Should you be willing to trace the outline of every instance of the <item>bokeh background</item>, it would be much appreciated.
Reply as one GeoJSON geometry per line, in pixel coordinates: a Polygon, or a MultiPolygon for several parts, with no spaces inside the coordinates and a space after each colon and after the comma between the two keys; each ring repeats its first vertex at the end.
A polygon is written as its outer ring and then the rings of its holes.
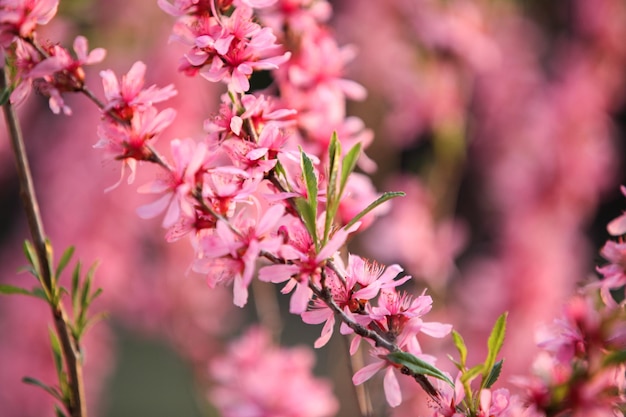
{"type": "MultiPolygon", "coordinates": [[[[335,0],[330,25],[341,45],[353,45],[358,54],[346,68],[346,76],[363,84],[370,94],[364,101],[349,103],[348,112],[372,132],[375,140],[365,152],[379,165],[372,178],[378,191],[403,190],[408,196],[394,201],[390,211],[350,245],[352,251],[387,264],[399,262],[414,279],[405,289],[419,294],[425,287],[436,302],[430,318],[452,323],[470,345],[470,361],[483,358],[487,334],[499,313],[510,312],[502,382],[514,375],[526,373],[536,351],[533,336],[537,327],[552,320],[579,285],[593,276],[599,250],[607,236],[604,226],[626,207],[618,185],[625,183],[624,146],[626,123],[626,4],[621,0],[568,0],[552,2],[537,0],[394,0],[384,1],[335,0]]],[[[159,220],[140,220],[134,210],[150,200],[125,184],[106,194],[103,190],[117,181],[120,168],[94,150],[98,112],[84,97],[68,97],[73,117],[51,115],[44,98],[34,95],[19,108],[46,228],[58,253],[71,244],[85,266],[100,260],[95,282],[105,290],[95,309],[108,312],[110,317],[90,330],[85,350],[89,402],[94,416],[217,416],[209,401],[210,363],[228,350],[228,342],[258,317],[254,302],[242,311],[232,306],[230,289],[208,289],[203,277],[187,272],[192,255],[187,242],[165,243],[159,220]]],[[[91,47],[106,47],[106,62],[88,70],[88,85],[101,96],[98,71],[109,68],[123,75],[137,59],[148,64],[147,84],[174,84],[180,93],[168,105],[178,109],[178,117],[157,144],[165,150],[171,138],[202,137],[202,121],[216,112],[222,87],[176,74],[182,47],[168,42],[173,22],[154,2],[139,0],[62,0],[58,16],[41,34],[67,46],[78,33],[88,37],[91,47]]],[[[24,375],[53,382],[53,367],[47,339],[48,311],[38,300],[7,296],[0,299],[0,417],[52,416],[52,405],[44,392],[19,382],[24,375]]],[[[0,282],[34,286],[32,277],[16,272],[25,264],[20,245],[28,236],[8,141],[4,132],[0,134],[0,282]]],[[[317,353],[315,374],[330,380],[341,406],[338,416],[355,415],[355,401],[343,342],[339,337],[317,353]]],[[[284,302],[272,287],[258,286],[252,290],[271,304],[276,296],[285,320],[281,344],[311,346],[321,330],[288,316],[284,302]]],[[[380,400],[381,382],[370,383],[378,415],[426,415],[416,384],[406,381],[404,406],[390,412],[380,400]]],[[[449,341],[423,344],[441,357],[440,367],[452,371],[444,355],[452,351],[449,341]]],[[[134,184],[143,184],[155,173],[147,167],[134,184]]],[[[263,85],[267,78],[253,79],[253,84],[263,85]]]]}

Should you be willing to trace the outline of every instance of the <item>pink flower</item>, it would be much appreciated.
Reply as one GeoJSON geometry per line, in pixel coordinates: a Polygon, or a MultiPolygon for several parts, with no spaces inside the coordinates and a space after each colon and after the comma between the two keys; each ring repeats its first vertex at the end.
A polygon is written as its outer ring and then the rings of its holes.
{"type": "Polygon", "coordinates": [[[478,417],[504,417],[508,416],[509,407],[511,400],[509,391],[506,389],[499,389],[492,391],[488,389],[483,389],[480,393],[480,407],[478,417]]]}
{"type": "Polygon", "coordinates": [[[242,6],[235,9],[230,17],[222,16],[219,33],[213,30],[196,38],[194,49],[186,56],[190,64],[195,67],[203,67],[200,71],[201,75],[212,82],[227,81],[230,90],[236,93],[243,93],[250,88],[248,77],[256,70],[276,69],[281,64],[287,61],[290,56],[289,52],[278,55],[274,52],[280,48],[275,42],[276,38],[269,28],[262,28],[257,24],[252,22],[252,9],[242,6]]]}
{"type": "Polygon", "coordinates": [[[355,373],[352,379],[354,385],[359,385],[365,382],[374,376],[378,371],[385,370],[384,373],[383,385],[385,397],[388,404],[392,407],[396,407],[402,403],[402,395],[396,373],[399,372],[397,364],[389,361],[386,357],[389,353],[386,349],[378,348],[373,348],[369,353],[377,359],[373,362],[355,373]]]}
{"type": "Polygon", "coordinates": [[[37,64],[28,74],[29,78],[33,79],[42,78],[41,82],[37,84],[38,90],[44,94],[50,97],[49,104],[51,109],[55,114],[59,114],[61,110],[67,115],[71,115],[71,109],[64,102],[60,93],[78,91],[82,89],[84,82],[85,75],[82,66],[101,62],[104,58],[107,52],[102,48],[97,48],[88,53],[88,43],[86,38],[82,36],[78,36],[75,40],[73,46],[76,56],[75,60],[66,49],[56,45],[52,46],[48,51],[50,56],[37,64]]]}
{"type": "Polygon", "coordinates": [[[130,125],[123,125],[109,119],[103,119],[98,128],[98,135],[100,139],[94,146],[94,148],[104,149],[106,154],[114,159],[123,161],[121,176],[119,181],[107,190],[117,187],[124,177],[125,167],[129,168],[131,172],[128,179],[129,184],[134,181],[137,161],[149,160],[153,154],[148,145],[154,142],[160,133],[171,124],[176,115],[176,111],[170,108],[158,113],[154,107],[149,107],[142,111],[137,111],[133,115],[130,125]]]}
{"type": "Polygon", "coordinates": [[[623,287],[626,283],[626,243],[620,243],[608,240],[601,250],[601,256],[610,262],[604,266],[596,268],[597,272],[601,274],[604,278],[598,283],[591,284],[595,287],[600,287],[605,302],[614,303],[612,295],[610,293],[611,290],[623,287]]]}
{"type": "Polygon", "coordinates": [[[141,110],[156,103],[164,101],[174,96],[177,92],[172,84],[162,88],[158,88],[154,85],[144,89],[144,79],[146,68],[145,64],[140,61],[136,61],[127,74],[121,77],[121,83],[112,70],[105,70],[100,73],[103,83],[104,92],[107,102],[104,110],[106,111],[114,109],[116,114],[123,120],[131,120],[135,110],[141,110]]]}
{"type": "Polygon", "coordinates": [[[210,364],[210,374],[215,382],[209,393],[211,401],[223,417],[332,417],[338,410],[338,401],[333,397],[330,385],[325,381],[313,377],[314,356],[310,350],[304,347],[281,348],[272,344],[268,332],[257,327],[249,330],[239,339],[231,344],[226,355],[213,359],[210,364]]]}
{"type": "Polygon", "coordinates": [[[276,253],[282,241],[276,234],[276,226],[282,218],[285,210],[281,204],[269,207],[258,220],[244,217],[245,213],[241,212],[234,218],[229,220],[230,225],[222,220],[218,220],[214,234],[204,237],[200,242],[199,260],[194,264],[194,271],[208,274],[207,278],[211,287],[225,279],[234,283],[234,304],[242,308],[247,303],[248,295],[248,287],[252,280],[255,270],[256,262],[263,252],[276,253]],[[219,258],[227,258],[233,275],[225,277],[221,274],[214,277],[212,269],[213,261],[223,262],[219,258]]]}
{"type": "MultiPolygon", "coordinates": [[[[446,382],[437,379],[435,382],[437,389],[440,394],[440,401],[430,406],[436,410],[432,416],[433,417],[464,417],[464,414],[457,411],[457,405],[459,405],[465,400],[465,391],[459,374],[456,379],[453,388],[446,382]]],[[[451,379],[449,375],[447,376],[451,379]]]]}
{"type": "Polygon", "coordinates": [[[291,300],[289,311],[294,314],[301,314],[306,311],[309,302],[313,293],[309,286],[309,282],[318,283],[320,278],[321,268],[327,259],[331,258],[344,244],[349,234],[358,228],[358,223],[349,229],[342,228],[335,232],[325,246],[317,252],[314,243],[302,224],[293,226],[287,231],[290,240],[286,248],[281,249],[290,256],[286,256],[290,263],[265,266],[259,272],[259,279],[266,282],[280,283],[288,281],[281,293],[287,293],[296,288],[291,300]]]}
{"type": "MultiPolygon", "coordinates": [[[[377,296],[380,290],[386,288],[393,288],[402,284],[412,277],[406,276],[398,280],[394,279],[403,271],[399,265],[392,265],[386,268],[374,262],[367,261],[355,255],[350,254],[348,268],[345,274],[344,280],[339,279],[332,271],[326,271],[326,287],[331,291],[333,299],[337,305],[356,321],[366,326],[370,321],[367,316],[358,316],[364,314],[370,300],[377,296]]],[[[314,346],[318,348],[324,346],[330,339],[333,332],[335,321],[334,313],[322,300],[316,299],[313,304],[312,309],[301,314],[304,323],[315,324],[325,323],[321,335],[316,341],[314,346]]],[[[347,333],[352,331],[346,326],[342,326],[342,333],[347,333]]]]}
{"type": "Polygon", "coordinates": [[[196,204],[192,196],[192,192],[196,187],[201,178],[201,174],[210,162],[212,156],[208,152],[206,144],[202,142],[198,143],[192,139],[181,140],[177,139],[171,141],[170,146],[174,159],[173,170],[166,172],[166,179],[158,179],[141,187],[138,192],[148,193],[165,194],[153,203],[140,207],[137,211],[141,218],[152,218],[162,213],[167,207],[167,212],[163,220],[163,227],[168,228],[178,222],[181,216],[192,218],[195,214],[194,204],[196,204]]]}
{"type": "Polygon", "coordinates": [[[451,325],[438,322],[424,322],[421,317],[432,309],[432,300],[430,296],[421,295],[415,298],[405,293],[397,293],[394,288],[384,289],[378,300],[378,307],[373,307],[369,315],[379,328],[402,348],[413,354],[421,354],[421,348],[417,339],[417,334],[421,332],[435,338],[441,338],[449,334],[452,329],[451,325]]]}
{"type": "Polygon", "coordinates": [[[30,37],[35,30],[37,25],[45,25],[54,17],[57,11],[59,0],[3,0],[0,6],[0,39],[2,47],[7,47],[10,42],[17,36],[24,38],[30,37]]]}

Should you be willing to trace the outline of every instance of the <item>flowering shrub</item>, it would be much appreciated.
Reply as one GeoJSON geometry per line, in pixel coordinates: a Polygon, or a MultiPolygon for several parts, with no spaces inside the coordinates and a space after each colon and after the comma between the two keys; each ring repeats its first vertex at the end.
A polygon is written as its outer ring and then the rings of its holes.
{"type": "MultiPolygon", "coordinates": [[[[137,190],[154,196],[136,212],[143,219],[161,217],[167,243],[187,240],[188,270],[203,276],[209,288],[232,287],[232,304],[244,308],[253,297],[266,330],[255,329],[228,347],[229,353],[209,361],[212,386],[208,399],[224,416],[327,416],[338,411],[327,384],[311,377],[312,355],[299,350],[274,350],[270,334],[278,334],[277,317],[264,316],[262,290],[267,283],[282,284],[280,292],[289,295],[289,313],[299,315],[306,324],[324,324],[314,347],[324,347],[337,331],[350,340],[348,350],[354,370],[352,378],[362,415],[374,415],[367,389],[358,388],[382,370],[384,399],[397,415],[412,414],[413,393],[423,391],[430,416],[505,416],[619,415],[625,405],[624,378],[625,374],[624,305],[613,293],[625,285],[622,242],[609,241],[600,252],[609,263],[597,268],[603,280],[586,283],[554,326],[543,332],[532,374],[513,379],[514,385],[501,387],[507,364],[502,357],[506,334],[526,329],[502,310],[490,321],[485,313],[504,300],[504,293],[472,297],[471,291],[453,295],[481,305],[482,351],[449,324],[425,318],[437,301],[424,289],[411,293],[424,280],[441,299],[467,232],[452,218],[454,191],[466,153],[463,132],[472,119],[461,110],[471,99],[460,83],[470,78],[482,98],[477,111],[489,114],[499,99],[484,79],[500,74],[503,47],[479,30],[482,11],[478,3],[420,4],[416,14],[408,3],[392,2],[415,25],[425,48],[448,52],[462,63],[455,67],[433,55],[431,64],[454,84],[432,94],[432,101],[442,100],[420,123],[433,131],[435,162],[429,172],[430,188],[414,185],[420,217],[413,233],[389,216],[387,257],[401,258],[387,266],[351,253],[347,242],[359,233],[370,231],[376,217],[403,205],[404,192],[377,192],[369,176],[377,165],[364,151],[373,145],[373,133],[360,118],[347,115],[347,100],[363,100],[367,93],[362,85],[346,78],[346,65],[355,57],[353,48],[339,45],[329,25],[332,10],[326,1],[256,0],[158,0],[158,6],[175,20],[171,39],[185,46],[178,72],[224,86],[217,113],[204,120],[202,138],[173,138],[166,153],[156,146],[179,114],[175,107],[161,107],[179,94],[173,85],[145,87],[148,65],[137,60],[121,78],[111,69],[100,71],[103,99],[88,86],[85,66],[103,62],[106,52],[100,47],[89,52],[86,37],[77,36],[72,53],[63,47],[40,39],[39,26],[51,22],[59,1],[0,1],[4,69],[2,99],[32,237],[25,247],[30,272],[39,284],[33,291],[21,283],[0,285],[0,293],[29,295],[45,300],[53,314],[54,330],[50,333],[57,383],[26,377],[24,382],[41,387],[54,398],[57,415],[87,416],[83,375],[83,335],[99,317],[92,305],[102,292],[93,286],[94,267],[84,274],[79,262],[74,268],[68,288],[61,278],[74,253],[72,246],[56,261],[41,219],[14,105],[22,103],[33,88],[48,99],[51,112],[72,115],[68,93],[80,93],[101,112],[94,130],[103,159],[120,165],[120,180],[104,189],[115,195],[124,180],[132,185],[144,170],[153,176],[137,190]],[[254,90],[255,77],[264,74],[272,80],[266,88],[254,90]],[[412,258],[411,242],[431,252],[412,258]],[[442,366],[444,344],[457,349],[442,366]],[[361,349],[374,359],[358,366],[361,349]],[[416,279],[404,272],[403,262],[418,273],[416,279]]],[[[494,174],[491,199],[507,208],[494,219],[512,249],[521,249],[527,262],[536,248],[507,234],[518,224],[534,230],[553,221],[576,224],[580,209],[571,204],[595,193],[594,181],[581,183],[581,191],[555,173],[545,189],[565,190],[555,214],[544,208],[535,190],[526,188],[526,172],[508,172],[504,160],[513,157],[505,141],[483,152],[494,174]],[[513,205],[505,194],[511,188],[522,203],[513,205]]],[[[180,337],[176,340],[195,362],[208,361],[207,353],[180,337]]],[[[613,237],[626,233],[623,215],[608,225],[613,237]]],[[[476,125],[489,139],[501,131],[496,122],[476,125]]],[[[574,123],[577,114],[563,103],[562,114],[574,123]]],[[[556,91],[549,99],[560,104],[564,92],[556,91]]],[[[421,106],[427,99],[413,96],[411,104],[421,106]]],[[[535,142],[529,141],[527,154],[537,153],[535,142]]],[[[193,295],[180,292],[183,306],[193,295]]],[[[493,36],[506,30],[493,23],[493,36]]],[[[175,321],[174,330],[188,325],[186,321],[175,321]]],[[[399,87],[411,75],[400,74],[399,87]]],[[[542,117],[529,110],[528,120],[542,117]]],[[[408,127],[394,126],[397,135],[408,127]]],[[[578,141],[588,147],[586,135],[578,141]]]]}

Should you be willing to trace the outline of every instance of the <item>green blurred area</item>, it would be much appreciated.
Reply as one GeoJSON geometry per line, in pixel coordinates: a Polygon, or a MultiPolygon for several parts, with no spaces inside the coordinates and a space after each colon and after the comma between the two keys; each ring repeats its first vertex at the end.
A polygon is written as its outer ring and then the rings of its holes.
{"type": "Polygon", "coordinates": [[[147,338],[129,332],[117,326],[115,330],[118,341],[118,354],[116,370],[109,382],[102,417],[135,417],[139,416],[162,417],[208,417],[217,415],[208,410],[203,414],[200,404],[195,396],[195,388],[192,373],[187,364],[174,352],[161,341],[147,338]]]}

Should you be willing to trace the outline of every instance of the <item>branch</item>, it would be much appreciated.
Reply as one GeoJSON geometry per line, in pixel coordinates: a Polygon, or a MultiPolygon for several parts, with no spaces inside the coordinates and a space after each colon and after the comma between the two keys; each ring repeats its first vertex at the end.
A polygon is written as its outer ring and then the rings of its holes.
{"type": "MultiPolygon", "coordinates": [[[[25,210],[30,232],[37,257],[41,282],[50,293],[54,286],[53,279],[44,228],[37,199],[21,130],[12,102],[8,101],[2,106],[16,166],[20,185],[20,194],[25,210]]],[[[68,318],[60,300],[56,303],[50,302],[54,325],[61,344],[64,359],[68,374],[71,396],[65,406],[72,417],[86,417],[87,415],[79,347],[71,334],[68,324],[68,318]]],[[[4,65],[0,74],[0,92],[8,89],[4,65]]]]}

